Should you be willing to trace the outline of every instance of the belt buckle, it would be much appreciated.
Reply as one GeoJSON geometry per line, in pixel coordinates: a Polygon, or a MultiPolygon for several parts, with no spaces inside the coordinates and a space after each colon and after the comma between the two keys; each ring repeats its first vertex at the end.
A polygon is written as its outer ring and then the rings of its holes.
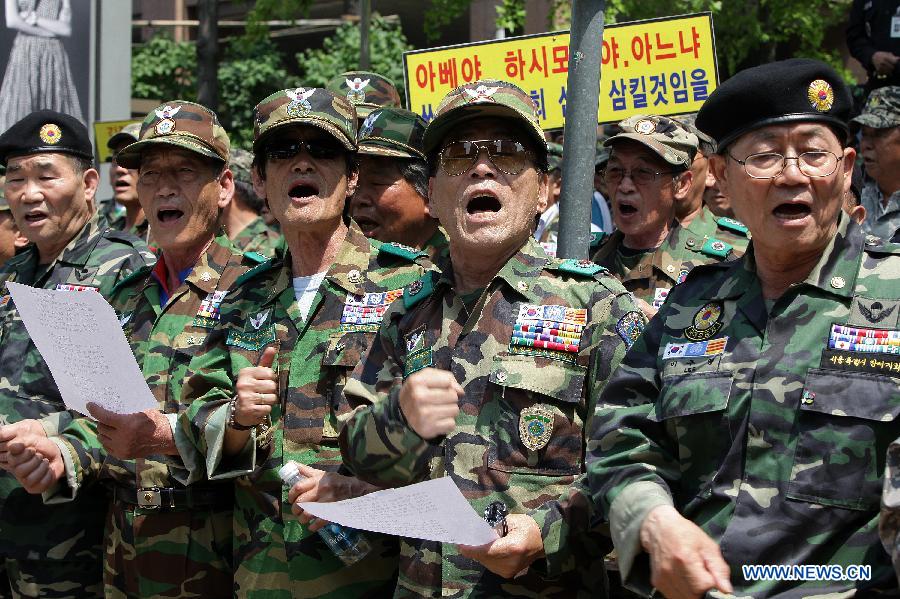
{"type": "Polygon", "coordinates": [[[138,507],[145,509],[160,509],[162,506],[162,495],[160,487],[152,487],[150,488],[138,488],[137,501],[138,507]]]}

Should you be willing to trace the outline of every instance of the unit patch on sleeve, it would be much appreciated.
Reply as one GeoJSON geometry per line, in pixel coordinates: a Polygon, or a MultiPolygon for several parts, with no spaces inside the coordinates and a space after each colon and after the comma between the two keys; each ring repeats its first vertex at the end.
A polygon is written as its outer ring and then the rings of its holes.
{"type": "Polygon", "coordinates": [[[632,311],[625,314],[616,324],[616,331],[625,342],[628,350],[640,336],[644,329],[644,317],[638,312],[632,311]]]}

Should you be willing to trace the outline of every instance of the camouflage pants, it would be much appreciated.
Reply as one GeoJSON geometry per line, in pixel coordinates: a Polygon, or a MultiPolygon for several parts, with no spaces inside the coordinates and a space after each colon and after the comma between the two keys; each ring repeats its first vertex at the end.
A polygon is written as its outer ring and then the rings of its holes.
{"type": "Polygon", "coordinates": [[[0,597],[22,598],[82,598],[103,596],[100,566],[99,562],[92,560],[34,560],[6,558],[2,564],[4,572],[0,597]]]}
{"type": "Polygon", "coordinates": [[[113,502],[107,518],[103,580],[107,598],[180,597],[228,597],[232,595],[232,513],[230,509],[195,508],[190,510],[149,512],[119,502],[113,502]]]}

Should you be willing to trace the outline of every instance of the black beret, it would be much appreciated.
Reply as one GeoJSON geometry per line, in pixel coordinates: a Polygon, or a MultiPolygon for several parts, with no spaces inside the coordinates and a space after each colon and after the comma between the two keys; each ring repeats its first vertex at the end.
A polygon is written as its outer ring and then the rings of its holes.
{"type": "Polygon", "coordinates": [[[852,100],[848,87],[835,70],[823,62],[811,59],[790,59],[766,64],[740,71],[720,85],[703,104],[696,118],[696,126],[715,140],[720,150],[745,133],[768,125],[797,122],[820,122],[837,127],[847,133],[852,100]]]}
{"type": "Polygon", "coordinates": [[[0,136],[0,164],[6,165],[9,157],[49,152],[57,152],[69,154],[89,160],[93,160],[93,149],[87,128],[76,118],[66,114],[50,110],[40,110],[31,113],[13,125],[0,136]]]}

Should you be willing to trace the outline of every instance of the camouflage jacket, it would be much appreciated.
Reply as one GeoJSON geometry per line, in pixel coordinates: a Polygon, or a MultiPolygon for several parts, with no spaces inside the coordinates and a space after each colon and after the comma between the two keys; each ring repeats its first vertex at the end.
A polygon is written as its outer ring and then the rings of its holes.
{"type": "Polygon", "coordinates": [[[751,237],[749,231],[745,225],[739,221],[725,217],[718,217],[710,211],[708,207],[704,205],[699,214],[689,223],[683,227],[689,235],[684,241],[687,248],[692,250],[699,246],[701,253],[705,246],[708,253],[716,241],[724,242],[729,250],[728,259],[738,258],[745,253],[751,237]]]}
{"type": "MultiPolygon", "coordinates": [[[[208,335],[219,323],[219,304],[241,275],[262,261],[260,257],[239,253],[221,230],[179,288],[174,291],[164,306],[160,306],[161,288],[150,267],[139,270],[116,286],[110,302],[120,317],[124,331],[137,361],[161,411],[173,415],[185,409],[180,403],[182,384],[186,379],[188,364],[208,335]]],[[[157,455],[137,460],[120,460],[106,455],[97,439],[95,421],[80,416],[62,430],[60,440],[68,451],[62,452],[67,468],[68,492],[75,495],[85,481],[97,477],[107,483],[127,489],[158,487],[184,487],[170,475],[169,465],[174,461],[157,455]]],[[[183,445],[178,449],[191,460],[196,456],[191,445],[183,445]]],[[[68,498],[59,494],[58,499],[68,498]]]]}
{"type": "Polygon", "coordinates": [[[283,243],[283,238],[277,231],[267,225],[262,217],[257,217],[240,232],[232,241],[235,247],[245,252],[252,252],[267,258],[273,257],[275,253],[275,249],[283,243]]]}
{"type": "Polygon", "coordinates": [[[864,230],[870,234],[885,240],[891,239],[900,227],[900,191],[893,193],[889,199],[886,206],[881,205],[884,197],[878,186],[874,181],[870,181],[863,188],[861,193],[860,204],[866,208],[866,216],[863,226],[864,230]]]}
{"type": "Polygon", "coordinates": [[[507,594],[549,597],[593,596],[606,582],[601,560],[610,546],[597,530],[598,521],[584,483],[585,429],[600,391],[630,345],[643,329],[644,320],[631,295],[603,269],[592,263],[550,259],[532,238],[495,276],[470,311],[455,292],[452,265],[441,262],[444,275],[433,271],[404,291],[403,301],[392,307],[365,361],[358,366],[344,392],[350,406],[362,406],[349,420],[340,437],[345,462],[356,475],[375,484],[399,486],[449,474],[479,514],[492,501],[503,500],[512,512],[533,515],[542,531],[546,559],[534,563],[527,574],[514,580],[501,579],[476,562],[460,556],[456,546],[401,538],[401,572],[397,594],[431,596],[494,596],[507,594]],[[428,366],[452,372],[465,390],[456,429],[440,445],[425,442],[407,426],[398,406],[399,390],[406,376],[428,366]]]}
{"type": "Polygon", "coordinates": [[[900,361],[895,350],[900,320],[900,247],[869,238],[842,212],[838,232],[809,276],[767,307],[755,269],[752,249],[740,260],[698,267],[676,288],[608,383],[594,415],[588,474],[596,502],[608,513],[624,581],[637,589],[649,589],[648,559],[640,552],[639,529],[648,510],[670,503],[717,541],[730,568],[736,596],[847,596],[838,593],[871,585],[897,587],[890,561],[878,541],[877,522],[887,445],[900,434],[900,361]],[[872,565],[872,582],[746,581],[740,566],[754,564],[872,565]],[[884,345],[875,345],[884,331],[894,331],[884,345]]]}
{"type": "Polygon", "coordinates": [[[434,235],[427,241],[422,249],[422,251],[427,253],[429,259],[432,263],[436,263],[440,257],[449,248],[449,241],[446,235],[446,231],[440,225],[434,235]]]}
{"type": "Polygon", "coordinates": [[[692,268],[699,265],[713,263],[737,257],[734,246],[716,237],[709,237],[707,232],[701,235],[676,224],[661,246],[655,250],[628,254],[623,245],[624,234],[619,230],[606,237],[592,260],[606,268],[623,283],[626,289],[656,308],[661,306],[671,288],[683,281],[692,268]]]}
{"type": "MultiPolygon", "coordinates": [[[[47,365],[30,339],[5,285],[9,281],[47,289],[94,289],[109,299],[115,285],[133,272],[155,260],[143,242],[130,235],[101,226],[99,217],[94,216],[51,264],[41,265],[37,248],[33,244],[6,262],[0,270],[0,415],[4,424],[26,419],[41,419],[48,434],[53,434],[72,419],[72,414],[66,411],[60,394],[47,365]]],[[[21,557],[39,555],[43,559],[49,555],[73,559],[99,543],[107,501],[99,488],[92,489],[83,500],[69,508],[43,506],[40,498],[28,494],[5,470],[0,472],[0,554],[21,557]],[[94,527],[85,526],[87,521],[94,522],[94,527]]]]}
{"type": "Polygon", "coordinates": [[[333,472],[342,465],[336,437],[350,409],[340,394],[351,371],[366,352],[388,303],[410,282],[419,278],[428,263],[424,254],[393,244],[371,243],[352,220],[347,237],[319,289],[305,322],[302,318],[293,290],[290,252],[282,246],[273,259],[250,271],[239,280],[240,289],[221,303],[222,328],[209,336],[205,348],[190,364],[192,375],[184,389],[185,400],[195,399],[175,433],[196,446],[206,462],[205,470],[213,480],[238,476],[235,489],[235,587],[239,592],[284,590],[287,596],[379,596],[394,586],[397,565],[395,540],[368,534],[373,553],[348,571],[316,534],[311,534],[294,516],[277,472],[289,459],[333,472]],[[234,384],[241,368],[257,365],[266,346],[274,344],[279,349],[275,365],[281,402],[272,409],[270,428],[254,430],[244,454],[225,457],[222,442],[228,416],[228,403],[235,394],[234,384]]]}

